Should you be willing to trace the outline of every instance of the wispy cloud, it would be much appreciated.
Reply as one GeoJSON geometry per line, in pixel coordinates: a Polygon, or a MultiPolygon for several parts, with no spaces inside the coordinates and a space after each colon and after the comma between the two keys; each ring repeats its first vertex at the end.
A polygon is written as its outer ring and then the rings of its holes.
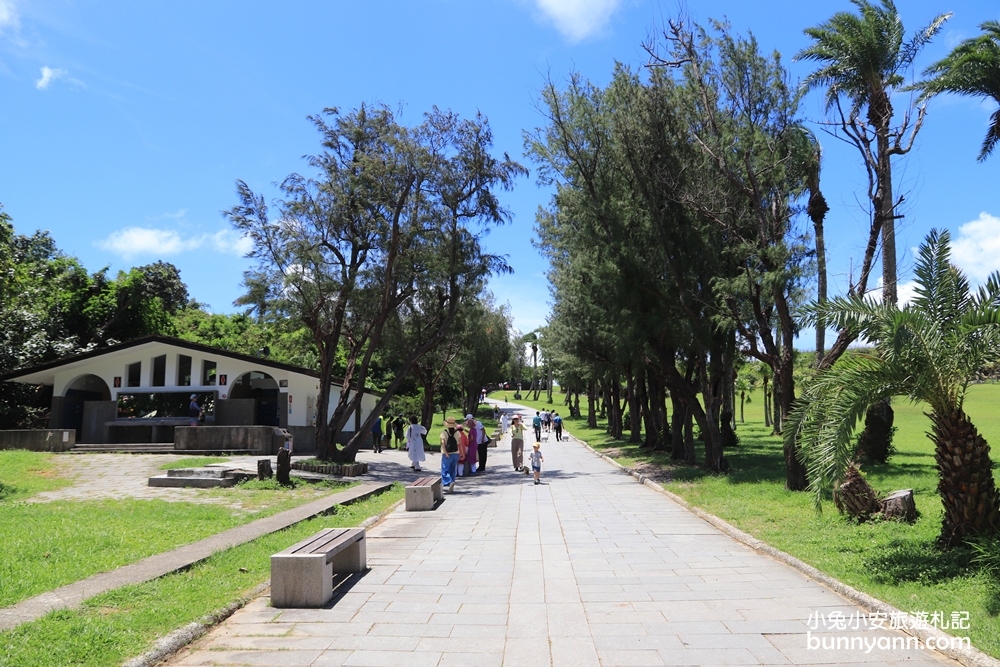
{"type": "Polygon", "coordinates": [[[128,227],[114,232],[104,239],[95,243],[97,247],[120,256],[124,259],[129,260],[142,256],[169,256],[206,248],[210,248],[216,252],[241,256],[247,254],[252,248],[252,241],[234,230],[224,229],[212,234],[203,234],[186,237],[176,230],[141,227],[128,227]]]}
{"type": "Polygon", "coordinates": [[[38,90],[47,90],[53,81],[66,77],[67,73],[65,70],[57,68],[51,68],[47,66],[43,66],[41,69],[41,77],[36,81],[35,86],[38,90]]]}
{"type": "Polygon", "coordinates": [[[577,42],[597,33],[605,26],[616,9],[622,4],[622,0],[534,0],[536,6],[548,20],[552,22],[563,35],[572,42],[577,42]]]}
{"type": "Polygon", "coordinates": [[[20,20],[16,5],[13,0],[0,0],[0,34],[16,32],[20,26],[20,20]]]}

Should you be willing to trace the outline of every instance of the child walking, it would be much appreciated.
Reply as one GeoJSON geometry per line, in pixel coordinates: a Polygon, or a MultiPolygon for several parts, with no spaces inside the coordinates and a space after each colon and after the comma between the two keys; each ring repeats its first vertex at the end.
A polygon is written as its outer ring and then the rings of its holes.
{"type": "Polygon", "coordinates": [[[540,479],[541,463],[545,460],[540,450],[540,443],[536,442],[533,446],[533,450],[529,455],[530,464],[534,475],[534,484],[536,485],[540,484],[540,479]]]}

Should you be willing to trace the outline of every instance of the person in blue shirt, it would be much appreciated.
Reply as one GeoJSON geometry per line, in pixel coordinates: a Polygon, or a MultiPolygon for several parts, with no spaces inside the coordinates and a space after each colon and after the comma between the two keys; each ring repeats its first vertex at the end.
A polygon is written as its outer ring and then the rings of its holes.
{"type": "Polygon", "coordinates": [[[539,412],[537,410],[532,422],[533,427],[536,441],[541,441],[541,435],[542,419],[539,412]]]}
{"type": "Polygon", "coordinates": [[[553,425],[557,442],[562,440],[563,420],[556,411],[553,417],[553,425]]]}

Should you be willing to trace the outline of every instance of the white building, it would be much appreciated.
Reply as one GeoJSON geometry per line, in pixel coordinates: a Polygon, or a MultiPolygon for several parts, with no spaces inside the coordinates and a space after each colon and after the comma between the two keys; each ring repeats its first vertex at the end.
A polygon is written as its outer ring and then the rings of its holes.
{"type": "MultiPolygon", "coordinates": [[[[51,429],[77,429],[77,442],[172,442],[174,425],[188,424],[190,396],[196,394],[199,405],[205,409],[207,425],[228,426],[264,425],[286,428],[295,436],[296,450],[314,448],[317,397],[319,392],[319,373],[303,368],[168,337],[150,336],[6,374],[0,380],[52,386],[51,429]]],[[[348,438],[378,404],[379,394],[365,390],[360,411],[345,426],[348,438]]],[[[340,396],[339,380],[331,389],[328,420],[340,396]]]]}

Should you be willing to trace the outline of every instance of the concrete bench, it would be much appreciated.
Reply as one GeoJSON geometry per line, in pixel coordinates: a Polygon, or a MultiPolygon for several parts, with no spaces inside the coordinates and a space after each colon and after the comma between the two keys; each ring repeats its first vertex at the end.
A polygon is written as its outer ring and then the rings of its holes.
{"type": "Polygon", "coordinates": [[[417,480],[405,488],[405,511],[425,511],[434,509],[435,503],[443,498],[442,482],[440,477],[425,477],[417,480]]]}
{"type": "Polygon", "coordinates": [[[499,429],[493,431],[490,437],[490,442],[488,446],[492,448],[497,446],[497,444],[501,437],[501,433],[499,429]]]}
{"type": "Polygon", "coordinates": [[[274,608],[316,608],[325,606],[333,596],[333,574],[361,573],[367,570],[365,530],[361,528],[332,528],[323,530],[309,538],[271,556],[271,601],[274,608]]]}

